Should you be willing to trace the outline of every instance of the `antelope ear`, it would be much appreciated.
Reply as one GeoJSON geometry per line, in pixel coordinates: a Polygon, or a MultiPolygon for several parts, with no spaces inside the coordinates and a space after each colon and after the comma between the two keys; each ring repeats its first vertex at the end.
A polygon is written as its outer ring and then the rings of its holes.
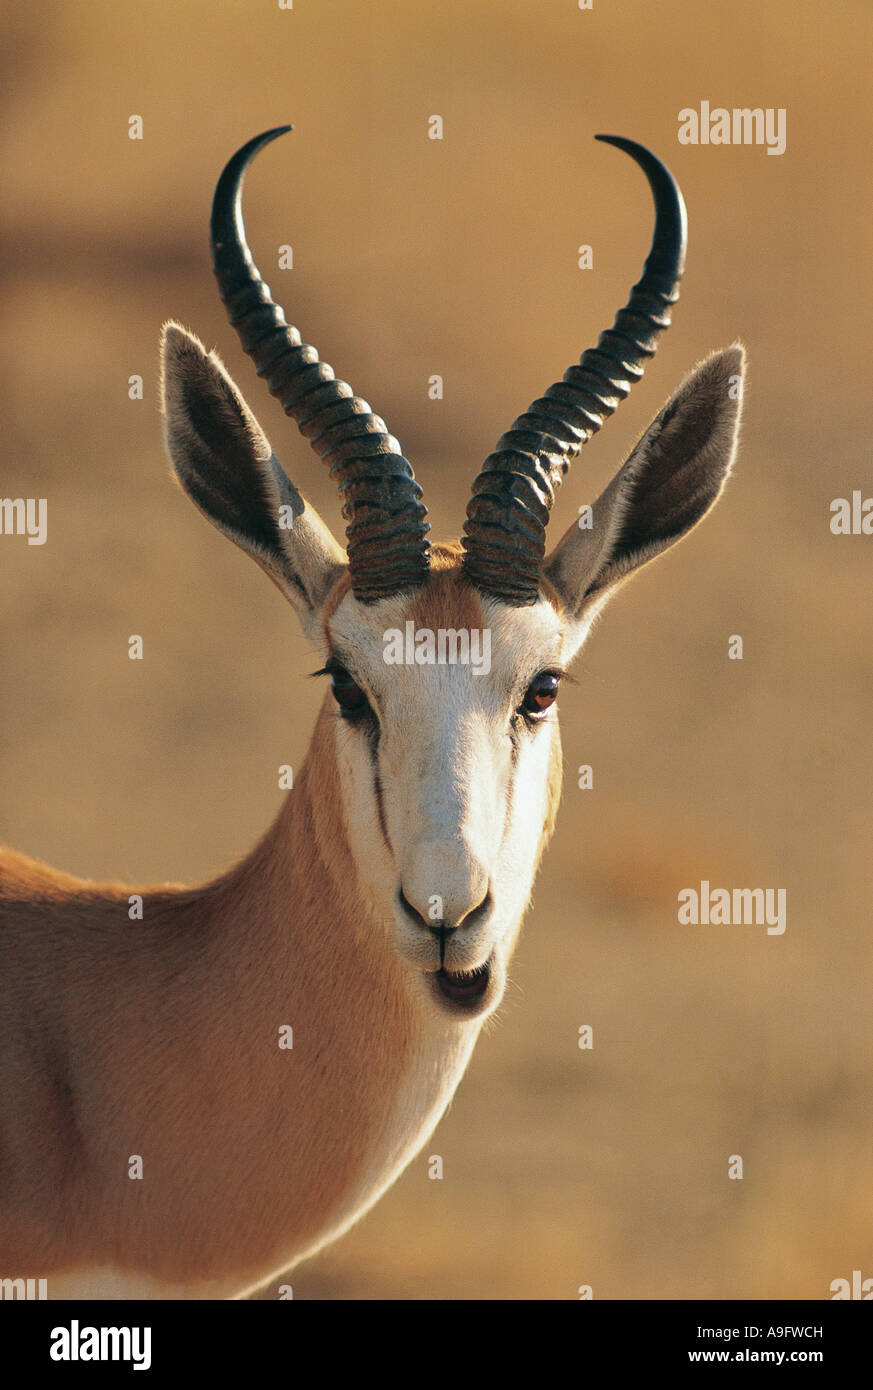
{"type": "Polygon", "coordinates": [[[591,528],[583,529],[577,524],[568,530],[544,565],[544,574],[559,594],[578,630],[578,647],[604,603],[631,574],[687,534],[714,506],[730,472],[736,449],[742,394],[744,350],[739,343],[706,359],[687,378],[650,425],[616,476],[594,504],[591,528]]]}
{"type": "Polygon", "coordinates": [[[165,325],[162,336],[162,403],[166,446],[176,474],[184,490],[208,519],[255,559],[293,605],[306,632],[320,645],[317,616],[324,599],[346,567],[345,554],[312,507],[306,503],[281,468],[263,431],[215,352],[207,353],[200,340],[172,321],[165,325]]]}

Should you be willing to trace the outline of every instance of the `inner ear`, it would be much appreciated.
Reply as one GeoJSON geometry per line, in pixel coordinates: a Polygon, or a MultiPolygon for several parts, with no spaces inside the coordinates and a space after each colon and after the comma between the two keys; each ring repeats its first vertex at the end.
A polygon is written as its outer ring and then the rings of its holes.
{"type": "Polygon", "coordinates": [[[215,352],[208,353],[197,338],[172,322],[165,327],[162,346],[163,374],[163,408],[167,448],[180,483],[199,509],[240,546],[275,564],[281,555],[280,506],[290,506],[292,514],[302,511],[302,500],[274,459],[268,439],[215,352]]]}
{"type": "Polygon", "coordinates": [[[593,579],[589,593],[610,585],[610,575],[631,568],[666,549],[697,524],[715,503],[725,484],[734,455],[739,406],[712,388],[719,381],[699,372],[687,380],[657,416],[621,470],[615,527],[609,542],[609,564],[593,579]]]}
{"type": "Polygon", "coordinates": [[[182,433],[187,447],[170,449],[179,480],[197,506],[218,526],[268,556],[279,548],[279,506],[286,505],[295,516],[303,511],[302,499],[283,471],[270,467],[275,462],[269,441],[215,353],[207,357],[188,360],[188,369],[169,379],[165,397],[168,441],[182,433]]]}
{"type": "Polygon", "coordinates": [[[308,505],[281,468],[261,427],[215,353],[208,353],[198,339],[173,322],[164,329],[162,387],[166,445],[177,476],[185,491],[208,519],[253,558],[292,602],[307,629],[317,608],[346,569],[345,555],[313,508],[308,505]]]}
{"type": "Polygon", "coordinates": [[[616,476],[594,504],[590,527],[571,526],[545,564],[544,572],[575,619],[588,618],[629,575],[672,545],[701,521],[717,500],[730,473],[737,442],[744,363],[743,349],[737,345],[711,356],[693,371],[654,419],[616,476]]]}

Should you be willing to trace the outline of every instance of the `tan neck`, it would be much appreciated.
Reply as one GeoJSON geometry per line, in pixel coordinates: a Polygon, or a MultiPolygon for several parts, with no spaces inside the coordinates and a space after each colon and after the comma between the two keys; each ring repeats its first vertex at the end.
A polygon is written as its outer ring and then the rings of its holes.
{"type": "Polygon", "coordinates": [[[36,1100],[33,1121],[43,1153],[77,1154],[55,1175],[58,1211],[45,1223],[42,1247],[34,1251],[26,1182],[7,1223],[7,1262],[20,1252],[45,1274],[78,1263],[112,1264],[170,1282],[258,1276],[311,1245],[346,1203],[390,1127],[391,1113],[418,1034],[408,990],[384,929],[368,918],[359,893],[342,821],[330,718],[322,712],[305,765],[273,826],[242,864],[201,889],[144,891],[144,921],[127,921],[126,889],[94,894],[90,928],[72,943],[63,978],[45,989],[64,1001],[57,1032],[71,1034],[70,1019],[101,1017],[100,1035],[79,1031],[64,1054],[65,1073],[49,1096],[36,1100]],[[130,1155],[142,1155],[143,1180],[128,1177],[130,1155]],[[279,1049],[280,1027],[293,1028],[293,1049],[279,1049]]]}

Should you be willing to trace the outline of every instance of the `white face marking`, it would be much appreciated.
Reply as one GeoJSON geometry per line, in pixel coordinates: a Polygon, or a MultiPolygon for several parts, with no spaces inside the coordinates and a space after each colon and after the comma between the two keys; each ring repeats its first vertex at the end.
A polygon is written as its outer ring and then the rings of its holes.
{"type": "Polygon", "coordinates": [[[452,1013],[452,1005],[435,986],[442,945],[444,969],[453,973],[470,972],[489,963],[490,981],[482,999],[456,1008],[458,1019],[479,1019],[498,1004],[505,986],[505,971],[531,891],[548,805],[548,775],[558,719],[554,707],[533,724],[518,713],[526,690],[539,673],[564,667],[564,636],[559,616],[545,598],[529,608],[516,608],[482,597],[484,624],[490,632],[490,670],[477,672],[473,664],[385,664],[386,632],[404,627],[410,602],[399,595],[367,608],[347,594],[330,620],[334,656],[365,692],[376,719],[336,720],[336,738],[347,826],[361,881],[372,907],[410,971],[411,986],[435,1008],[452,1013]],[[458,928],[440,937],[439,922],[458,928]]]}

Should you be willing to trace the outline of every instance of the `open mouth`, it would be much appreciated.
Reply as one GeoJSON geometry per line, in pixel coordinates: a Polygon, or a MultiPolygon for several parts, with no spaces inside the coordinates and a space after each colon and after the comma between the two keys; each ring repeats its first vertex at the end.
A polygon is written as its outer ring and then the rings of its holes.
{"type": "Polygon", "coordinates": [[[442,968],[435,975],[436,984],[444,998],[456,1005],[472,1005],[479,1001],[487,990],[491,976],[491,960],[469,972],[452,972],[442,968]]]}

